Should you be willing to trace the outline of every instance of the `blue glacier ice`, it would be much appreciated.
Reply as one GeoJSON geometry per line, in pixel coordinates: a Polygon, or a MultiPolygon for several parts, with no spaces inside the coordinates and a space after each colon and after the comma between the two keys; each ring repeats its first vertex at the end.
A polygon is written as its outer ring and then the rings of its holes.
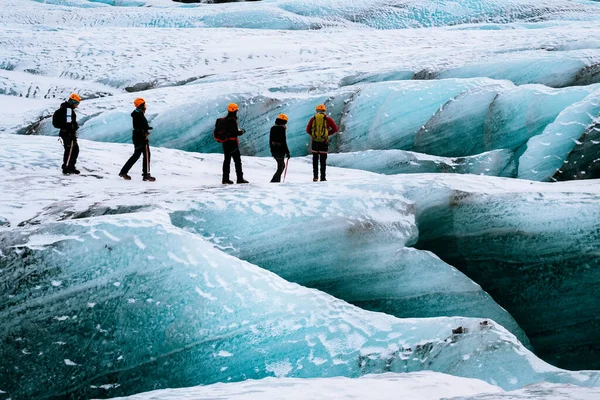
{"type": "MultiPolygon", "coordinates": [[[[76,397],[105,397],[154,389],[276,376],[304,377],[357,376],[368,373],[431,370],[487,380],[509,390],[542,381],[600,386],[596,372],[568,373],[538,360],[507,331],[486,315],[486,320],[462,318],[398,319],[389,315],[364,311],[323,293],[298,286],[238,257],[259,260],[281,274],[295,274],[287,265],[303,266],[312,283],[368,307],[421,307],[420,312],[472,313],[469,304],[500,319],[503,313],[478,286],[430,253],[404,246],[428,244],[466,230],[472,236],[462,245],[466,262],[476,261],[471,250],[490,251],[500,260],[514,254],[552,261],[552,268],[572,272],[577,292],[560,291],[561,298],[553,296],[554,280],[524,280],[523,273],[492,281],[497,285],[528,284],[535,290],[520,289],[514,298],[527,300],[516,305],[531,308],[535,324],[522,321],[535,336],[542,354],[557,348],[562,361],[583,356],[586,343],[594,343],[593,275],[581,275],[568,261],[588,257],[597,239],[594,196],[598,187],[534,183],[487,177],[431,174],[375,177],[372,173],[331,168],[329,184],[302,183],[311,165],[297,162],[288,177],[293,184],[269,185],[271,160],[244,157],[245,172],[259,183],[244,187],[211,187],[220,177],[220,157],[155,148],[153,165],[160,178],[152,187],[136,178],[130,182],[119,180],[115,173],[130,153],[130,146],[81,140],[83,176],[65,177],[59,174],[62,150],[54,138],[0,134],[0,166],[8,171],[0,204],[0,310],[0,360],[0,389],[13,399],[70,394],[76,397]],[[500,240],[485,235],[497,223],[499,233],[522,231],[527,242],[500,240]],[[539,252],[541,242],[557,248],[559,255],[571,251],[565,263],[539,252]],[[556,224],[561,209],[568,210],[569,224],[556,224]],[[349,265],[327,264],[337,256],[349,265]],[[313,242],[305,232],[320,229],[313,242]],[[547,326],[560,334],[545,338],[547,326]],[[554,304],[571,304],[561,313],[554,304]],[[519,207],[511,214],[510,206],[514,200],[519,207]],[[314,213],[321,200],[324,212],[314,213]],[[470,302],[452,304],[452,299],[470,302]]],[[[435,250],[444,259],[452,256],[450,246],[435,250]]],[[[518,315],[522,310],[510,303],[506,309],[518,315]]]]}
{"type": "Polygon", "coordinates": [[[555,381],[597,386],[599,377],[593,373],[568,374],[540,362],[505,330],[491,322],[466,318],[413,319],[401,320],[387,315],[363,311],[322,293],[291,284],[273,274],[223,253],[198,237],[171,226],[166,215],[154,212],[80,219],[4,234],[1,261],[3,295],[0,307],[2,337],[0,387],[14,399],[48,396],[92,397],[107,394],[98,387],[109,385],[113,396],[159,388],[187,386],[270,376],[308,377],[349,376],[388,371],[403,372],[426,369],[487,380],[509,389],[540,381],[555,381]]]}
{"type": "Polygon", "coordinates": [[[344,133],[340,145],[340,151],[347,151],[393,149],[412,150],[416,135],[443,105],[462,93],[470,89],[492,84],[495,82],[484,78],[466,79],[468,80],[453,79],[434,81],[407,81],[387,82],[371,84],[364,87],[358,93],[349,103],[343,116],[344,133]]]}
{"type": "Polygon", "coordinates": [[[549,181],[561,167],[574,147],[579,144],[578,140],[588,128],[593,126],[600,112],[600,91],[594,91],[582,100],[568,107],[559,114],[553,123],[549,124],[540,135],[532,137],[527,143],[527,148],[519,159],[519,178],[543,181],[549,181]]]}
{"type": "Polygon", "coordinates": [[[199,195],[198,200],[188,210],[171,213],[172,224],[199,234],[230,254],[271,271],[290,281],[321,290],[363,308],[402,317],[466,316],[491,318],[515,334],[523,343],[528,344],[527,338],[512,318],[475,284],[449,265],[439,260],[435,255],[405,247],[417,241],[417,233],[410,204],[391,188],[382,192],[376,184],[352,188],[352,193],[340,195],[339,191],[327,192],[312,188],[295,187],[278,193],[285,201],[274,198],[258,202],[254,199],[270,198],[270,190],[238,190],[234,196],[199,195]]]}
{"type": "Polygon", "coordinates": [[[360,152],[328,154],[327,164],[338,167],[358,169],[389,175],[404,173],[456,173],[511,177],[516,177],[517,167],[513,151],[506,149],[502,149],[483,153],[478,155],[467,157],[446,158],[400,150],[369,150],[360,152]]]}
{"type": "Polygon", "coordinates": [[[441,156],[467,156],[481,153],[487,150],[484,136],[486,115],[492,102],[501,91],[512,88],[512,84],[498,84],[469,89],[451,99],[442,107],[436,113],[418,132],[414,139],[413,150],[418,152],[441,156]]]}
{"type": "Polygon", "coordinates": [[[426,188],[416,180],[406,196],[416,200],[416,222],[419,229],[417,248],[430,250],[477,282],[503,307],[512,315],[527,334],[537,354],[552,364],[571,369],[576,368],[598,369],[599,351],[597,336],[598,315],[595,288],[600,281],[599,260],[596,247],[600,230],[600,213],[597,206],[598,195],[594,186],[582,187],[571,193],[567,185],[560,187],[546,183],[547,192],[531,189],[531,182],[516,181],[510,190],[498,192],[483,187],[472,189],[477,186],[472,176],[475,185],[465,190],[459,185],[453,190],[445,193],[432,187],[426,188]]]}
{"type": "Polygon", "coordinates": [[[137,14],[140,18],[127,22],[132,26],[145,27],[185,28],[196,27],[305,30],[336,26],[387,29],[414,28],[480,23],[496,23],[503,24],[518,21],[573,20],[587,21],[597,19],[600,12],[594,1],[557,1],[509,0],[495,1],[485,0],[433,1],[417,2],[371,0],[356,2],[351,0],[335,1],[323,1],[318,4],[304,0],[289,0],[233,3],[218,5],[183,5],[175,3],[146,0],[26,0],[33,3],[37,2],[46,5],[67,6],[79,10],[72,22],[86,23],[85,17],[91,17],[93,25],[110,26],[121,23],[118,13],[122,7],[109,6],[126,6],[145,9],[137,14]],[[98,18],[88,13],[90,8],[103,10],[104,17],[98,18]],[[150,5],[156,7],[138,7],[142,5],[150,5]],[[169,8],[169,12],[164,12],[164,8],[169,8]]]}
{"type": "Polygon", "coordinates": [[[553,122],[562,111],[569,106],[580,101],[596,89],[596,85],[558,89],[553,89],[538,85],[524,85],[500,92],[492,103],[486,116],[484,138],[485,148],[507,148],[516,150],[521,148],[529,139],[542,133],[546,126],[553,122]]]}
{"type": "Polygon", "coordinates": [[[453,78],[469,78],[479,76],[483,76],[495,79],[504,79],[512,81],[517,85],[536,83],[552,87],[564,87],[572,85],[576,82],[578,76],[587,66],[584,57],[580,59],[564,57],[559,57],[552,55],[554,57],[532,58],[513,60],[496,60],[483,63],[470,65],[444,71],[436,74],[436,78],[440,79],[453,78]]]}

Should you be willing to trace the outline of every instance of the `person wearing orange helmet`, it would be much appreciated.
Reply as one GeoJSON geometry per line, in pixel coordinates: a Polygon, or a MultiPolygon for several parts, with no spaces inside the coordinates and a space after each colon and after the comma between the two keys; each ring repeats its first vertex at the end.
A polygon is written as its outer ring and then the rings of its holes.
{"type": "Polygon", "coordinates": [[[225,141],[222,142],[224,155],[223,171],[222,184],[234,184],[230,179],[230,167],[231,161],[233,158],[237,177],[237,184],[248,183],[248,181],[244,179],[241,160],[241,156],[239,148],[239,141],[238,137],[244,134],[246,130],[240,129],[239,130],[237,113],[239,109],[238,105],[234,103],[229,103],[227,109],[228,113],[223,122],[223,128],[225,132],[225,141]]]}
{"type": "Polygon", "coordinates": [[[313,157],[313,181],[318,182],[319,162],[320,161],[320,181],[326,181],[326,162],[328,150],[329,137],[337,133],[338,132],[338,128],[334,120],[326,115],[326,107],[323,103],[316,107],[316,114],[310,119],[306,129],[307,134],[311,136],[312,143],[311,146],[313,157]]]}
{"type": "Polygon", "coordinates": [[[150,153],[148,136],[153,128],[149,126],[148,122],[145,116],[146,108],[146,101],[142,98],[137,98],[133,101],[136,108],[131,114],[133,125],[132,139],[134,146],[134,152],[122,168],[118,175],[126,180],[132,180],[128,173],[132,166],[136,163],[139,158],[143,155],[143,160],[142,171],[143,181],[148,181],[153,182],[157,179],[150,175],[150,153]]]}
{"type": "Polygon", "coordinates": [[[285,168],[284,157],[290,158],[290,152],[287,144],[286,135],[286,125],[288,121],[288,116],[285,114],[280,114],[277,118],[274,125],[270,131],[270,148],[272,156],[274,157],[277,163],[277,169],[270,183],[277,183],[281,181],[281,176],[285,168]]]}
{"type": "Polygon", "coordinates": [[[64,175],[75,174],[81,173],[75,166],[79,153],[79,148],[77,140],[77,131],[79,128],[75,111],[81,101],[79,94],[73,93],[66,102],[63,102],[53,116],[53,125],[59,129],[59,136],[62,140],[64,148],[62,171],[64,175]]]}

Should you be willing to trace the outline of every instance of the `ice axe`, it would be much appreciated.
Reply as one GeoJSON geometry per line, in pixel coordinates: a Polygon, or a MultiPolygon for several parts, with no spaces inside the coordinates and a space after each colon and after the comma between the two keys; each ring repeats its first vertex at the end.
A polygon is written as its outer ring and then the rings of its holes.
{"type": "Polygon", "coordinates": [[[289,161],[290,158],[288,157],[286,161],[286,164],[284,172],[283,182],[285,182],[289,161]]]}

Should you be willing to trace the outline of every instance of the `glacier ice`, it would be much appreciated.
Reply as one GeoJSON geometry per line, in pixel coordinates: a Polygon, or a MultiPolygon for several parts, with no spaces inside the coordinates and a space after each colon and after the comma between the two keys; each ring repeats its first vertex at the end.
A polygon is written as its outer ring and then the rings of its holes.
{"type": "Polygon", "coordinates": [[[577,141],[576,144],[569,154],[563,165],[554,175],[551,179],[560,181],[564,180],[583,179],[596,179],[600,178],[600,152],[598,144],[600,144],[600,139],[599,135],[600,129],[597,122],[593,122],[595,123],[588,128],[577,141]]]}
{"type": "Polygon", "coordinates": [[[515,185],[511,191],[492,193],[482,190],[463,190],[459,187],[445,195],[438,191],[434,196],[429,187],[427,196],[421,191],[426,188],[417,189],[410,197],[425,199],[422,206],[416,205],[419,234],[417,248],[430,250],[477,282],[502,306],[508,310],[527,334],[537,354],[549,362],[564,368],[598,368],[597,315],[597,300],[593,293],[600,279],[596,246],[598,239],[600,216],[596,205],[598,196],[594,189],[589,192],[584,188],[570,194],[568,185],[564,188],[567,192],[529,190],[526,183],[515,185]]]}
{"type": "Polygon", "coordinates": [[[449,158],[433,156],[401,150],[370,150],[359,152],[328,154],[327,164],[338,167],[357,169],[390,175],[404,173],[455,173],[485,175],[507,177],[516,177],[517,169],[513,151],[506,149],[488,151],[474,156],[449,158]]]}
{"type": "Polygon", "coordinates": [[[315,187],[282,189],[278,195],[286,200],[272,198],[270,189],[237,190],[234,196],[197,195],[197,200],[184,211],[176,211],[171,214],[172,224],[201,235],[229,254],[271,271],[287,280],[320,290],[368,310],[379,311],[400,317],[466,316],[491,318],[512,332],[524,343],[528,345],[528,339],[512,318],[472,281],[431,254],[406,247],[416,242],[417,235],[412,205],[392,188],[382,190],[378,185],[351,185],[351,192],[341,194],[339,189],[330,191],[315,187]]]}
{"type": "MultiPolygon", "coordinates": [[[[38,367],[47,368],[44,356],[37,347],[18,347],[33,343],[51,348],[49,357],[60,352],[59,358],[48,361],[74,372],[88,373],[81,355],[85,346],[53,336],[83,334],[89,343],[89,332],[94,332],[91,349],[108,349],[103,359],[93,359],[93,353],[85,353],[93,367],[110,365],[109,371],[122,371],[114,367],[132,353],[124,353],[125,343],[139,324],[150,323],[148,330],[135,335],[136,340],[150,340],[152,347],[134,345],[160,364],[159,354],[167,354],[173,348],[165,349],[164,335],[175,335],[173,346],[182,345],[178,338],[193,340],[192,333],[202,322],[189,316],[207,309],[188,308],[190,299],[207,300],[195,290],[197,286],[203,294],[220,299],[228,299],[237,285],[247,286],[252,280],[238,279],[236,274],[251,270],[275,280],[274,287],[281,288],[289,284],[258,267],[224,254],[219,248],[237,256],[253,257],[250,250],[261,250],[255,257],[267,260],[268,250],[253,239],[270,218],[274,223],[273,240],[283,236],[286,227],[276,223],[292,217],[302,226],[311,220],[314,196],[320,191],[327,197],[345,199],[336,208],[352,210],[353,229],[333,212],[325,216],[327,231],[333,239],[345,237],[347,260],[359,256],[359,252],[352,250],[353,246],[368,252],[369,243],[377,249],[393,249],[416,239],[414,223],[409,223],[415,216],[420,240],[427,240],[427,226],[423,226],[423,214],[446,202],[456,202],[451,195],[457,190],[472,194],[473,199],[481,192],[513,198],[515,191],[534,196],[541,192],[546,194],[548,207],[557,207],[591,189],[589,185],[562,187],[545,184],[516,184],[511,181],[491,178],[429,175],[408,175],[400,177],[378,177],[379,183],[373,184],[371,173],[332,168],[331,179],[337,185],[304,186],[302,176],[309,176],[310,163],[297,163],[288,176],[292,184],[279,186],[266,183],[272,171],[264,169],[273,163],[250,157],[243,159],[248,175],[266,182],[246,188],[231,188],[225,191],[210,187],[210,182],[218,182],[220,171],[220,156],[190,154],[166,149],[155,149],[155,163],[161,174],[156,186],[149,188],[140,181],[125,185],[114,174],[129,154],[129,146],[81,141],[82,148],[87,154],[86,166],[89,175],[74,179],[55,176],[60,164],[60,148],[52,138],[1,135],[0,162],[11,173],[4,185],[6,190],[0,205],[1,215],[11,224],[2,231],[1,277],[12,294],[2,298],[1,312],[18,316],[21,321],[41,319],[45,323],[50,323],[42,342],[20,340],[27,337],[23,331],[6,336],[15,340],[1,350],[20,360],[40,357],[38,367]],[[248,241],[219,235],[231,228],[212,229],[214,236],[205,235],[212,245],[190,230],[202,224],[202,217],[210,227],[211,213],[198,213],[198,207],[220,212],[230,211],[234,217],[246,217],[237,228],[248,241]],[[139,303],[147,298],[178,306],[169,308],[166,314],[149,314],[154,319],[148,322],[147,303],[139,303]],[[190,233],[172,225],[187,216],[184,226],[190,233]],[[266,211],[279,204],[282,214],[270,214],[266,211]],[[55,342],[71,343],[77,350],[63,347],[55,342]],[[106,334],[110,338],[116,335],[120,341],[108,343],[106,334]],[[560,204],[550,200],[551,196],[563,200],[560,204]],[[143,310],[141,315],[126,314],[132,311],[143,310]],[[160,322],[178,321],[165,327],[160,322]],[[363,231],[366,237],[361,242],[359,236],[363,231]],[[112,154],[111,158],[101,157],[108,152],[112,154]],[[13,158],[12,154],[21,154],[21,158],[13,158]],[[182,329],[188,336],[178,335],[182,329]],[[172,315],[180,309],[183,314],[172,315]],[[352,193],[360,198],[352,200],[352,193]]],[[[557,370],[541,362],[519,344],[513,360],[503,356],[497,361],[491,361],[486,350],[481,351],[482,336],[474,335],[473,349],[480,361],[472,366],[464,356],[472,351],[450,345],[450,353],[426,359],[434,362],[426,368],[461,376],[480,378],[507,388],[517,388],[529,383],[546,381],[590,385],[598,385],[597,377],[591,372],[575,374],[557,370]],[[488,376],[487,366],[500,376],[488,376]],[[480,362],[487,367],[482,369],[475,367],[480,362]]],[[[312,359],[309,352],[313,345],[298,351],[294,345],[304,342],[305,334],[301,338],[291,337],[289,342],[281,336],[275,336],[282,345],[295,347],[287,353],[274,350],[276,360],[269,359],[269,371],[265,367],[257,373],[245,363],[238,368],[247,377],[259,377],[287,371],[292,364],[291,376],[323,376],[323,371],[334,362],[320,363],[327,356],[314,350],[312,359]],[[294,367],[303,356],[303,369],[297,371],[294,367]]],[[[169,386],[224,381],[233,373],[230,365],[219,364],[219,368],[229,367],[211,380],[194,380],[207,369],[187,367],[195,349],[173,354],[174,358],[185,357],[185,361],[175,363],[186,370],[173,376],[155,369],[156,363],[144,364],[117,374],[124,380],[139,373],[150,377],[150,381],[162,386],[166,379],[178,380],[169,386]]],[[[419,263],[427,262],[432,271],[422,271],[422,278],[436,273],[452,277],[453,284],[471,286],[475,294],[479,289],[429,253],[406,249],[399,253],[419,263]]],[[[382,314],[370,314],[343,303],[343,309],[410,324],[413,328],[421,324],[428,329],[437,321],[448,331],[462,325],[474,332],[480,332],[462,319],[444,319],[398,320],[382,314]]],[[[294,286],[294,291],[307,294],[295,307],[309,307],[320,298],[333,299],[325,294],[294,286]]],[[[444,287],[444,281],[416,279],[404,268],[415,289],[425,293],[436,285],[444,287]]],[[[239,297],[233,296],[234,305],[225,304],[233,313],[237,321],[265,319],[250,315],[260,308],[254,303],[244,316],[235,314],[239,307],[239,297]]],[[[92,390],[86,385],[98,387],[116,383],[113,374],[100,376],[94,383],[76,379],[76,385],[92,390]]],[[[292,241],[290,262],[301,262],[308,252],[293,246],[298,236],[295,231],[285,237],[292,241]]],[[[386,370],[386,362],[370,358],[371,350],[364,352],[368,360],[364,373],[386,370]]],[[[269,311],[277,314],[272,318],[285,318],[289,322],[289,314],[271,305],[279,295],[266,295],[269,311]]],[[[226,340],[210,350],[210,354],[217,354],[221,351],[237,354],[226,340]]],[[[361,373],[338,372],[351,364],[336,365],[330,375],[356,376],[361,373]]],[[[3,332],[28,329],[30,324],[2,325],[3,332]]],[[[270,263],[281,273],[294,273],[287,270],[272,257],[270,263]]],[[[388,285],[371,286],[382,294],[393,288],[391,280],[388,285]]],[[[495,339],[489,349],[505,353],[503,345],[495,339]]],[[[423,337],[409,328],[410,334],[421,346],[423,337]]],[[[366,285],[361,288],[354,283],[360,296],[368,295],[366,285]]],[[[219,301],[210,306],[230,314],[219,301]]],[[[32,335],[40,336],[38,325],[32,325],[32,335]]],[[[502,329],[503,341],[513,337],[502,329]]],[[[477,220],[475,211],[464,216],[477,220]]],[[[410,287],[395,287],[399,294],[410,287]]],[[[317,306],[314,312],[322,312],[327,307],[317,306]]],[[[223,219],[233,228],[233,218],[223,219]]],[[[540,230],[547,229],[547,223],[541,221],[540,230]]],[[[548,317],[548,313],[539,313],[536,317],[548,317]]],[[[448,336],[430,334],[443,340],[448,336]]],[[[273,252],[281,254],[281,248],[273,248],[273,252]]],[[[421,369],[425,364],[413,359],[421,369]]],[[[377,342],[386,349],[388,342],[377,342]]],[[[456,226],[460,220],[453,223],[444,226],[456,226]]],[[[31,383],[20,387],[33,388],[31,383]]],[[[515,219],[512,223],[523,229],[515,219]]],[[[389,330],[383,336],[392,337],[389,330]]],[[[139,387],[135,391],[152,389],[139,387]]],[[[524,201],[523,208],[532,200],[524,201]]],[[[479,320],[470,320],[477,326],[479,320]]],[[[519,209],[520,216],[527,214],[519,209]]],[[[6,384],[0,386],[6,392],[6,384]]]]}
{"type": "Polygon", "coordinates": [[[568,155],[578,143],[577,139],[581,137],[586,130],[594,125],[600,112],[600,91],[594,91],[582,100],[568,107],[559,114],[553,123],[548,125],[541,134],[531,138],[527,143],[527,148],[519,159],[519,168],[518,177],[525,179],[548,181],[556,173],[567,159],[568,155]]]}
{"type": "MultiPolygon", "coordinates": [[[[363,311],[319,292],[291,284],[272,274],[221,252],[196,236],[173,227],[164,212],[139,213],[78,219],[2,234],[1,280],[4,291],[0,309],[2,337],[0,387],[14,399],[48,396],[88,397],[106,393],[98,387],[113,384],[112,396],[165,387],[177,387],[273,376],[305,377],[350,376],[386,371],[405,372],[426,369],[488,380],[508,389],[545,380],[579,383],[581,378],[540,363],[504,329],[490,322],[468,318],[410,319],[402,320],[383,314],[363,311]]],[[[579,372],[588,386],[597,384],[597,375],[579,372]]]]}

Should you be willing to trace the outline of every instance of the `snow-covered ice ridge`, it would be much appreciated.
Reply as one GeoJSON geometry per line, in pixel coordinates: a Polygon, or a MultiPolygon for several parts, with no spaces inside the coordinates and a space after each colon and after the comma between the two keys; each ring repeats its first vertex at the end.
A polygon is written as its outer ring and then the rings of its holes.
{"type": "MultiPolygon", "coordinates": [[[[591,216],[590,231],[597,230],[595,209],[587,197],[600,194],[598,184],[544,184],[495,178],[442,175],[384,176],[354,170],[331,168],[328,184],[309,184],[311,163],[294,159],[285,185],[268,184],[273,160],[245,157],[246,176],[254,182],[249,187],[220,187],[220,157],[157,148],[154,152],[153,170],[159,180],[151,186],[145,182],[120,180],[116,173],[131,149],[126,145],[81,141],[83,176],[65,177],[59,174],[61,146],[51,137],[4,135],[0,138],[0,167],[7,172],[0,204],[1,237],[0,278],[4,292],[0,305],[0,330],[5,345],[0,348],[0,389],[15,399],[68,393],[84,397],[124,395],[153,389],[254,379],[270,376],[297,378],[356,377],[371,373],[431,370],[467,378],[480,379],[508,391],[543,382],[591,387],[600,385],[600,374],[595,371],[567,372],[542,362],[496,321],[510,326],[511,321],[480,287],[430,253],[409,247],[420,239],[418,225],[428,210],[441,210],[444,203],[462,209],[478,202],[517,195],[544,208],[576,203],[591,216]],[[262,267],[310,287],[318,287],[368,309],[383,310],[399,315],[408,311],[438,318],[400,318],[362,310],[322,292],[292,284],[262,267]],[[324,223],[317,235],[298,235],[317,225],[317,219],[324,223]],[[483,318],[438,317],[472,312],[483,318]],[[306,262],[308,254],[320,255],[318,262],[306,262]],[[399,301],[390,304],[390,290],[399,301]],[[325,212],[314,213],[321,204],[325,212]],[[375,249],[380,257],[368,256],[375,249]]],[[[549,229],[553,222],[522,221],[516,229],[549,229]]],[[[489,389],[472,382],[473,392],[448,391],[454,396],[474,395],[489,389]]],[[[596,277],[574,269],[567,272],[591,283],[596,277]]],[[[597,318],[593,308],[587,311],[588,326],[597,318]]],[[[572,393],[596,393],[574,387],[572,393]]],[[[575,337],[567,337],[572,350],[575,337]]]]}
{"type": "MultiPolygon", "coordinates": [[[[251,12],[301,5],[309,13],[306,2],[272,2],[184,7],[168,1],[144,4],[152,7],[115,7],[96,2],[76,1],[63,5],[26,1],[17,3],[3,0],[0,33],[0,104],[20,102],[19,106],[0,110],[0,131],[55,134],[47,118],[60,99],[77,90],[86,100],[79,110],[83,118],[82,137],[104,141],[129,142],[129,109],[132,100],[141,94],[146,98],[155,128],[153,145],[203,152],[220,151],[210,134],[215,120],[229,100],[243,103],[243,120],[249,132],[241,150],[248,155],[269,155],[266,136],[275,116],[283,111],[291,117],[288,134],[295,155],[307,154],[307,139],[302,128],[318,102],[326,102],[333,117],[341,124],[342,134],[333,145],[336,152],[397,149],[453,158],[500,150],[495,155],[507,168],[489,166],[449,170],[510,176],[543,181],[595,177],[600,171],[595,155],[599,139],[596,127],[598,81],[600,77],[600,29],[597,22],[597,2],[468,2],[437,5],[439,13],[469,14],[474,8],[488,14],[493,10],[519,6],[548,14],[549,21],[541,22],[541,17],[461,25],[449,20],[435,28],[379,30],[341,22],[325,29],[290,31],[261,21],[262,30],[240,29],[229,23],[226,28],[207,28],[201,24],[164,25],[159,18],[182,19],[217,13],[238,13],[243,20],[260,21],[251,12]],[[585,20],[576,18],[563,8],[584,9],[585,20]],[[145,15],[155,23],[147,26],[134,25],[145,15]]],[[[432,6],[432,3],[368,2],[358,6],[353,2],[325,3],[342,14],[353,7],[391,7],[397,10],[432,6]]],[[[354,167],[380,172],[380,167],[359,162],[354,167]]],[[[408,172],[409,168],[387,168],[387,173],[408,172]]],[[[388,165],[394,165],[397,153],[390,153],[388,165]]],[[[432,170],[425,165],[418,173],[432,170]]],[[[339,165],[348,166],[349,157],[339,165]]]]}
{"type": "Polygon", "coordinates": [[[596,290],[600,281],[597,244],[600,240],[600,189],[597,182],[549,184],[481,176],[436,174],[450,172],[548,181],[600,176],[598,159],[600,98],[600,8],[597,2],[556,0],[490,0],[414,1],[410,0],[322,1],[279,0],[221,5],[183,5],[166,0],[0,0],[0,171],[5,175],[0,194],[0,399],[122,396],[155,389],[206,386],[139,396],[189,398],[257,396],[281,398],[282,389],[292,393],[313,392],[325,398],[380,395],[381,388],[413,398],[597,399],[600,380],[599,371],[571,372],[551,366],[539,358],[568,369],[599,369],[596,290]],[[241,144],[249,187],[221,187],[219,149],[210,132],[229,101],[239,102],[245,135],[241,144]],[[153,134],[153,172],[158,182],[122,181],[115,175],[130,153],[131,103],[138,95],[146,98],[153,134]],[[79,109],[82,177],[58,175],[62,148],[55,138],[12,134],[57,135],[47,117],[74,90],[85,98],[79,109]],[[332,145],[330,181],[312,185],[307,148],[306,122],[321,102],[342,128],[332,145]],[[288,140],[294,156],[285,185],[267,184],[274,169],[266,137],[276,114],[289,114],[288,140]]]}
{"type": "MultiPolygon", "coordinates": [[[[515,21],[588,20],[594,19],[600,13],[593,1],[543,0],[457,0],[428,0],[424,1],[404,0],[324,0],[317,3],[305,0],[269,0],[256,3],[236,3],[221,7],[210,5],[183,5],[166,0],[25,0],[31,2],[70,7],[74,10],[69,20],[73,25],[94,26],[122,26],[188,28],[193,27],[276,29],[315,29],[332,26],[338,26],[359,28],[364,27],[383,29],[411,28],[478,23],[506,23],[515,21]],[[131,9],[123,16],[123,7],[131,9]]],[[[36,13],[25,21],[29,23],[48,24],[59,24],[63,21],[61,13],[50,8],[46,13],[36,13]]],[[[14,21],[14,14],[10,12],[1,19],[14,21]]],[[[19,0],[3,0],[9,4],[14,4],[19,0]]]]}

